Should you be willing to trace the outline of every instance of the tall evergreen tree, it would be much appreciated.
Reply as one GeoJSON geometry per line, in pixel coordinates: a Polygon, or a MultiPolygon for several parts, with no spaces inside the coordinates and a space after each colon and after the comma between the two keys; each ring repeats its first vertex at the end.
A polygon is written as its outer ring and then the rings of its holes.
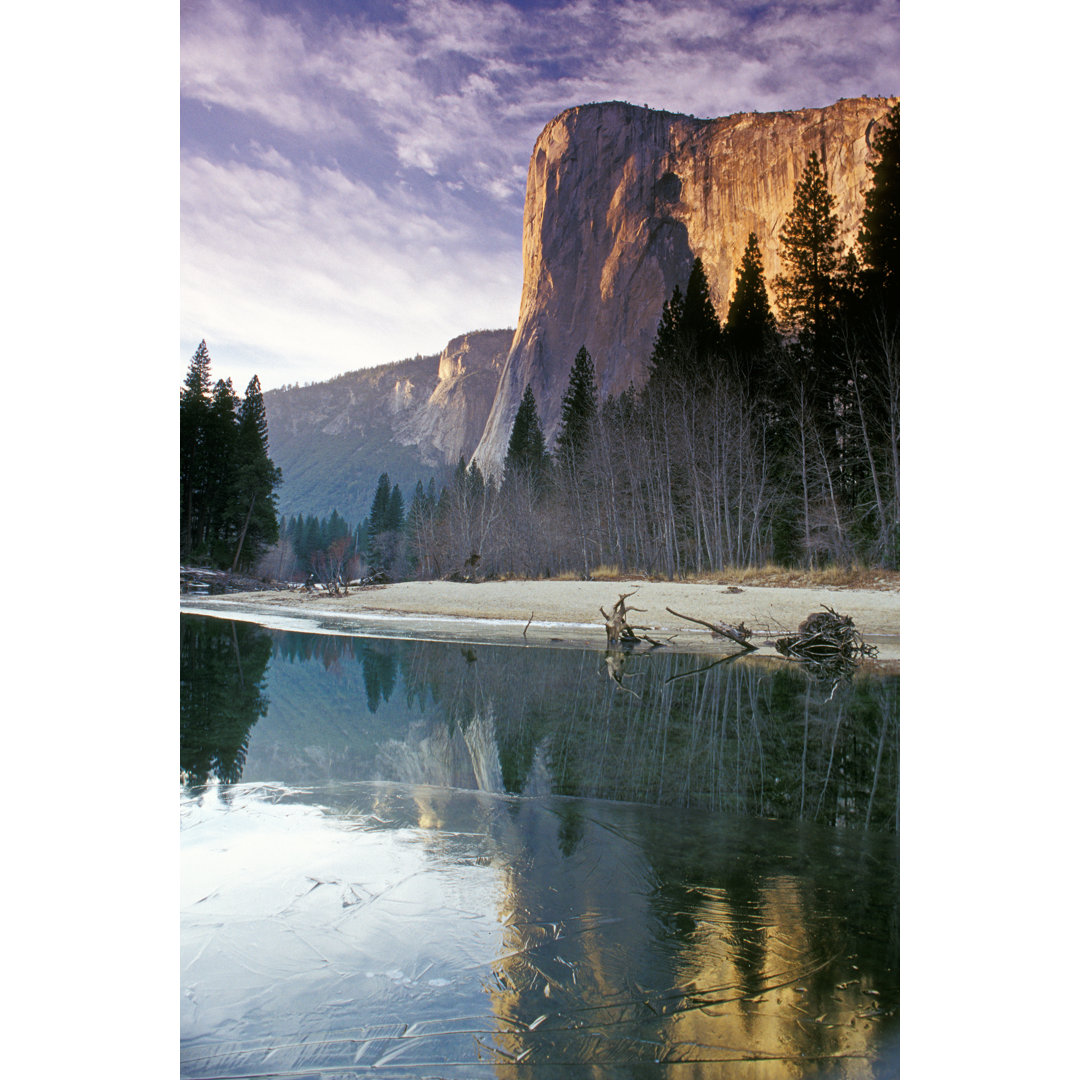
{"type": "Polygon", "coordinates": [[[583,344],[576,356],[571,371],[567,390],[562,400],[561,413],[561,425],[555,443],[555,459],[559,468],[568,473],[575,471],[579,463],[584,459],[593,425],[598,412],[598,398],[593,361],[583,344]]]}
{"type": "Polygon", "coordinates": [[[863,288],[868,298],[878,297],[895,319],[899,312],[900,253],[900,107],[897,103],[891,110],[885,122],[879,126],[872,142],[875,159],[871,167],[871,185],[866,193],[864,211],[857,243],[862,268],[863,288]]]}
{"type": "Polygon", "coordinates": [[[400,535],[404,522],[403,498],[397,483],[391,490],[388,474],[383,473],[379,479],[368,519],[368,557],[372,564],[383,569],[389,569],[394,562],[399,548],[400,535]]]}
{"type": "Polygon", "coordinates": [[[776,320],[769,303],[761,253],[755,233],[751,232],[748,239],[736,277],[736,282],[723,332],[723,346],[726,353],[739,359],[745,367],[749,359],[760,357],[776,344],[778,334],[776,320]]]}
{"type": "Polygon", "coordinates": [[[211,383],[210,369],[211,359],[204,339],[192,357],[180,397],[180,495],[181,549],[183,557],[190,557],[201,542],[200,519],[207,474],[205,455],[206,428],[209,416],[211,383]]]}
{"type": "Polygon", "coordinates": [[[684,300],[680,286],[675,284],[670,299],[664,303],[651,356],[649,362],[649,381],[660,380],[674,376],[680,365],[679,360],[680,337],[683,318],[684,300]]]}
{"type": "Polygon", "coordinates": [[[827,179],[816,152],[812,152],[795,190],[794,203],[780,234],[781,257],[785,273],[775,280],[781,317],[788,327],[798,330],[815,358],[821,358],[828,346],[836,296],[836,276],[840,266],[841,246],[838,241],[839,222],[835,210],[835,198],[828,192],[827,179]]]}
{"type": "Polygon", "coordinates": [[[696,358],[698,370],[707,373],[714,370],[719,351],[721,336],[721,327],[711,300],[709,283],[702,261],[699,256],[694,261],[688,280],[685,296],[682,323],[682,337],[692,356],[696,358]]]}
{"type": "Polygon", "coordinates": [[[233,389],[231,379],[217,381],[207,419],[204,455],[207,467],[204,497],[204,525],[206,546],[217,563],[227,560],[233,554],[230,542],[235,536],[229,514],[234,495],[235,478],[233,474],[238,428],[238,410],[240,402],[233,389]]]}
{"type": "Polygon", "coordinates": [[[711,381],[717,372],[722,338],[720,324],[711,300],[708,280],[701,258],[695,258],[688,280],[685,293],[676,286],[669,301],[665,303],[649,363],[650,381],[654,384],[676,382],[687,386],[711,381]]]}
{"type": "Polygon", "coordinates": [[[398,484],[395,483],[391,492],[388,504],[386,520],[386,530],[395,533],[400,532],[404,523],[404,512],[403,497],[398,484]]]}
{"type": "Polygon", "coordinates": [[[382,473],[379,478],[368,516],[368,530],[369,542],[381,533],[386,531],[387,526],[390,498],[390,485],[388,473],[382,473]]]}
{"type": "Polygon", "coordinates": [[[543,434],[540,426],[535,398],[531,389],[528,384],[516,414],[509,441],[504,466],[505,473],[516,472],[530,477],[535,481],[541,480],[547,468],[548,458],[543,434]]]}
{"type": "Polygon", "coordinates": [[[232,567],[234,572],[239,565],[252,563],[263,548],[277,540],[277,524],[275,487],[281,482],[281,473],[269,457],[267,422],[260,384],[256,374],[249,383],[239,410],[234,471],[236,494],[234,504],[238,526],[238,541],[232,567]]]}

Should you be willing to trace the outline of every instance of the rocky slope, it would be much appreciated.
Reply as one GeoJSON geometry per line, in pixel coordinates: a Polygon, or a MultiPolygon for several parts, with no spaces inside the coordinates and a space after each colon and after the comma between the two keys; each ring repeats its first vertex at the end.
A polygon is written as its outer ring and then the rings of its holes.
{"type": "Polygon", "coordinates": [[[573,357],[583,343],[594,357],[601,396],[620,392],[632,381],[641,386],[662,306],[676,283],[684,287],[695,255],[703,258],[718,313],[723,320],[749,232],[756,232],[769,279],[780,272],[779,232],[792,205],[795,184],[811,150],[824,161],[846,246],[854,242],[869,176],[867,161],[872,125],[884,118],[893,100],[864,98],[840,101],[826,108],[701,119],[613,102],[572,108],[550,122],[537,139],[529,168],[523,227],[524,282],[517,330],[475,459],[488,474],[499,471],[514,417],[526,385],[531,383],[548,439],[554,435],[573,357]]]}
{"type": "Polygon", "coordinates": [[[270,457],[284,474],[278,497],[279,513],[328,516],[335,508],[353,525],[367,515],[380,472],[388,472],[408,500],[415,483],[472,454],[487,421],[512,338],[512,330],[470,332],[452,340],[441,353],[348,373],[324,383],[268,391],[264,396],[268,424],[270,457]]]}

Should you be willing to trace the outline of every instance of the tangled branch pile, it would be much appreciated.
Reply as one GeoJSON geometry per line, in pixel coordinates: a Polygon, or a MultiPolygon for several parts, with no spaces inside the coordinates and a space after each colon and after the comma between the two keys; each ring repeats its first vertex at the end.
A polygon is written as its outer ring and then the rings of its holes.
{"type": "Polygon", "coordinates": [[[777,638],[776,650],[791,659],[814,664],[845,663],[856,664],[860,658],[877,656],[877,647],[866,643],[849,616],[843,616],[826,606],[824,612],[814,613],[801,623],[795,636],[777,638]]]}

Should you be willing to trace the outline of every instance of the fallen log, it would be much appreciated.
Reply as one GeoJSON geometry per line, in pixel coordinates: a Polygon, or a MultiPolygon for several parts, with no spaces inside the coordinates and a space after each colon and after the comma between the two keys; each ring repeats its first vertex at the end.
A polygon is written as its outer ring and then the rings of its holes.
{"type": "Polygon", "coordinates": [[[725,637],[737,643],[745,649],[756,651],[757,647],[748,640],[753,633],[742,624],[736,627],[725,623],[714,623],[681,614],[668,607],[667,611],[679,618],[705,626],[711,631],[714,637],[725,637]]]}

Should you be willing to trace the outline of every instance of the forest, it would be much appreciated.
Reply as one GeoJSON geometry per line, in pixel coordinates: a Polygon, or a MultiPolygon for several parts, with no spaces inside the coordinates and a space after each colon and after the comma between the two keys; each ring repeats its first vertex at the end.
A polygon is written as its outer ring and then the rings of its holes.
{"type": "Polygon", "coordinates": [[[279,538],[274,489],[281,480],[280,472],[269,458],[267,423],[259,379],[253,375],[242,400],[236,395],[230,379],[218,380],[211,391],[211,359],[204,339],[192,358],[180,397],[180,560],[231,569],[248,568],[279,538]]]}
{"type": "MultiPolygon", "coordinates": [[[[378,570],[393,578],[590,577],[600,570],[678,578],[769,564],[808,567],[864,565],[898,570],[900,553],[899,190],[899,104],[874,135],[870,183],[855,247],[844,251],[824,164],[812,153],[802,170],[780,238],[783,273],[772,282],[777,310],[771,308],[757,236],[748,235],[725,322],[715,312],[701,259],[664,305],[643,386],[600,401],[593,360],[583,345],[574,359],[555,438],[546,445],[531,387],[526,388],[514,421],[501,476],[486,476],[462,459],[451,473],[416,486],[407,508],[399,486],[383,473],[367,519],[352,528],[335,512],[330,519],[272,519],[272,463],[265,459],[259,497],[250,483],[232,482],[209,512],[184,511],[184,457],[182,452],[181,551],[211,553],[221,562],[228,555],[278,580],[355,578],[378,570]]],[[[254,462],[251,434],[240,449],[248,398],[230,413],[229,388],[218,382],[208,416],[237,416],[236,446],[254,462]]]]}

